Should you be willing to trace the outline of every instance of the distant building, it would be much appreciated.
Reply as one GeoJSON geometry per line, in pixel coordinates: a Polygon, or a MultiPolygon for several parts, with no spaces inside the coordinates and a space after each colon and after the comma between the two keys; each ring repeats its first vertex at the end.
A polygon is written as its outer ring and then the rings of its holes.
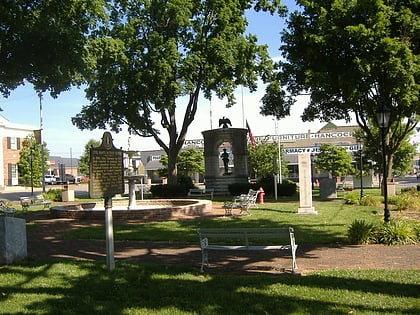
{"type": "Polygon", "coordinates": [[[1,138],[0,147],[0,190],[4,189],[5,186],[11,186],[18,185],[18,179],[19,177],[17,165],[21,155],[19,153],[21,149],[23,141],[26,137],[34,135],[34,130],[40,129],[39,128],[32,126],[16,124],[12,123],[0,114],[0,140],[1,138]]]}
{"type": "MultiPolygon", "coordinates": [[[[343,147],[350,152],[355,152],[359,150],[356,140],[352,134],[360,127],[356,125],[337,126],[332,123],[328,123],[316,132],[298,133],[273,135],[259,136],[254,136],[255,142],[260,143],[264,142],[271,143],[275,142],[279,139],[288,164],[289,172],[288,177],[295,180],[298,176],[298,164],[297,159],[299,153],[309,153],[313,156],[320,152],[320,144],[329,143],[338,146],[343,147]]],[[[151,150],[149,151],[141,151],[141,159],[147,172],[149,178],[154,183],[161,182],[161,178],[157,175],[157,170],[163,167],[160,161],[160,156],[167,154],[162,150],[151,150]]],[[[183,149],[195,148],[200,151],[204,149],[204,139],[195,139],[193,140],[185,140],[183,149]]],[[[232,156],[229,163],[229,167],[234,167],[234,156],[232,156]]],[[[230,151],[230,144],[224,142],[224,146],[230,151]]],[[[219,167],[222,169],[224,165],[220,159],[219,167]]],[[[201,182],[203,178],[201,173],[197,178],[201,182]]]]}

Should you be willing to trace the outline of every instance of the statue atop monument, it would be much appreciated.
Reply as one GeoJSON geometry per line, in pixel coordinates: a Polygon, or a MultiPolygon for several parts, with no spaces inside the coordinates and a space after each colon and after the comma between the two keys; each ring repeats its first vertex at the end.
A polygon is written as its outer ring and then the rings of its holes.
{"type": "Polygon", "coordinates": [[[230,127],[228,125],[232,126],[230,119],[224,117],[224,116],[220,119],[219,120],[219,127],[222,126],[222,128],[226,128],[230,127]]]}

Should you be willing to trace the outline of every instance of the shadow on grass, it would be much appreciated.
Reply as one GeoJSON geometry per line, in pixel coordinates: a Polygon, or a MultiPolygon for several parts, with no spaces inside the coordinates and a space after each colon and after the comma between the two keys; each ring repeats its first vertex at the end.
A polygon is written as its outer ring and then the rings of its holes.
{"type": "Polygon", "coordinates": [[[142,265],[131,263],[120,263],[113,272],[107,272],[102,263],[76,262],[47,262],[35,262],[21,266],[14,266],[0,271],[0,279],[9,278],[13,280],[2,286],[2,296],[0,303],[4,303],[4,314],[28,313],[35,314],[203,314],[330,314],[334,315],[355,313],[360,314],[416,314],[419,310],[415,304],[419,288],[414,282],[404,283],[402,279],[409,277],[409,272],[387,272],[379,274],[368,274],[367,272],[318,274],[303,277],[275,276],[202,275],[193,273],[185,267],[142,265]],[[13,277],[14,273],[18,273],[19,277],[13,277]],[[13,300],[15,304],[6,302],[13,300]]]}

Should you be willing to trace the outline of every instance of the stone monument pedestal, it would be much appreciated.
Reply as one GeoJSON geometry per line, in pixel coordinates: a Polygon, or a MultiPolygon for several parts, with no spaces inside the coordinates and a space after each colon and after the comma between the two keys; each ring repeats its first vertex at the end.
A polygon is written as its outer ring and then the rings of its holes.
{"type": "Polygon", "coordinates": [[[298,214],[317,214],[312,204],[312,186],[311,165],[310,154],[298,154],[299,176],[299,200],[300,202],[298,210],[298,214]]]}
{"type": "Polygon", "coordinates": [[[26,226],[26,221],[23,219],[5,216],[0,216],[0,265],[5,264],[10,264],[16,261],[25,259],[27,256],[27,249],[26,226]]]}

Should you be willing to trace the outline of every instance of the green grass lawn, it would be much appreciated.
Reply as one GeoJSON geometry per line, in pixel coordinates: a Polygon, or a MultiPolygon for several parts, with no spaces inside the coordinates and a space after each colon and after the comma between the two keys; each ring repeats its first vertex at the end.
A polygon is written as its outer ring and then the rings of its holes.
{"type": "MultiPolygon", "coordinates": [[[[248,275],[227,273],[214,275],[197,273],[191,266],[159,265],[146,265],[120,261],[114,271],[108,272],[105,262],[92,262],[61,260],[38,261],[31,260],[24,263],[0,267],[0,314],[150,314],[251,315],[298,314],[333,315],[346,314],[369,315],[420,314],[420,270],[336,270],[308,273],[303,276],[258,274],[248,275]]],[[[279,202],[268,202],[251,211],[253,215],[228,218],[214,218],[134,224],[114,224],[114,235],[116,240],[137,240],[197,244],[196,227],[275,227],[294,226],[297,244],[311,243],[315,244],[345,242],[347,229],[354,219],[362,219],[368,222],[381,223],[383,207],[363,207],[343,204],[342,200],[320,201],[313,202],[319,215],[300,215],[295,212],[300,204],[295,200],[283,200],[279,202]]],[[[79,229],[65,235],[69,238],[104,239],[104,226],[79,229]]]]}
{"type": "Polygon", "coordinates": [[[65,261],[33,261],[26,264],[0,268],[0,314],[160,314],[174,315],[181,314],[223,315],[266,314],[370,314],[390,315],[395,314],[419,314],[419,271],[342,271],[338,270],[314,273],[303,276],[281,275],[204,275],[192,272],[189,267],[175,266],[141,265],[132,263],[120,262],[113,272],[106,271],[104,264],[99,262],[65,261]]]}
{"type": "MultiPolygon", "coordinates": [[[[381,207],[367,207],[343,204],[341,200],[313,202],[319,215],[305,215],[297,214],[298,202],[271,202],[259,205],[257,209],[251,209],[252,216],[236,216],[232,218],[212,218],[177,221],[171,221],[135,224],[114,224],[114,236],[116,240],[131,240],[188,243],[197,243],[196,228],[201,227],[281,227],[291,226],[295,228],[296,240],[298,244],[310,243],[321,244],[341,243],[346,241],[347,229],[354,219],[362,219],[368,222],[379,223],[383,220],[381,207]]],[[[85,239],[104,239],[104,226],[81,228],[65,235],[66,238],[85,239]]]]}

